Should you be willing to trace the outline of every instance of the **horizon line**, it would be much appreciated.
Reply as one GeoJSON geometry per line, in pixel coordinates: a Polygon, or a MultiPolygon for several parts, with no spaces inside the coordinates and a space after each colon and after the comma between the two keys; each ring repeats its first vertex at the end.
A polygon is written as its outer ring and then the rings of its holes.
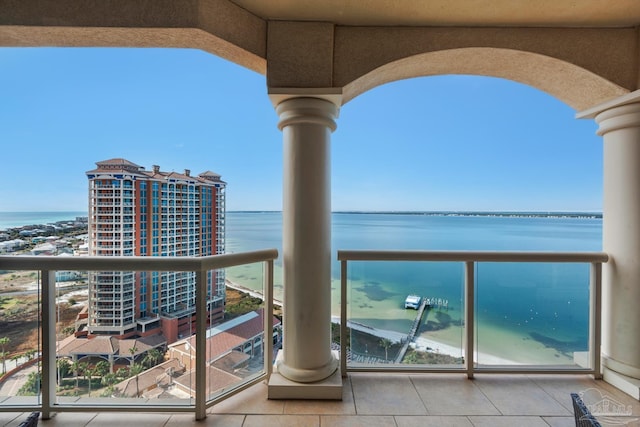
{"type": "MultiPolygon", "coordinates": [[[[365,214],[369,213],[384,214],[577,214],[602,215],[603,211],[585,210],[475,210],[472,209],[468,210],[332,210],[331,213],[360,213],[365,214]]],[[[15,214],[24,213],[86,213],[88,216],[88,211],[80,210],[40,210],[36,211],[0,211],[0,214],[9,213],[15,214]]],[[[282,210],[270,209],[233,209],[225,211],[229,213],[282,213],[282,210]]]]}

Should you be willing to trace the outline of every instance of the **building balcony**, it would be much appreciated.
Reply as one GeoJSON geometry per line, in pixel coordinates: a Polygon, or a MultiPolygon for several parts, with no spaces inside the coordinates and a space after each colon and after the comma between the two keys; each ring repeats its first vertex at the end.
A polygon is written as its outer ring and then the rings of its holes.
{"type": "MultiPolygon", "coordinates": [[[[87,397],[70,400],[59,394],[55,387],[56,333],[52,273],[57,270],[123,270],[176,272],[207,271],[255,262],[266,263],[264,296],[272,295],[274,250],[199,258],[110,258],[0,257],[0,268],[7,270],[40,270],[42,279],[42,395],[37,399],[8,395],[0,404],[1,419],[31,410],[40,410],[46,415],[59,414],[47,423],[70,422],[98,412],[95,421],[114,412],[163,412],[145,416],[157,423],[197,418],[230,419],[259,423],[259,413],[273,419],[284,414],[295,425],[315,425],[334,422],[372,422],[384,425],[423,423],[466,425],[513,425],[520,423],[549,422],[553,425],[567,425],[572,419],[570,392],[593,390],[627,405],[630,399],[609,385],[594,379],[601,377],[599,352],[592,350],[601,346],[599,322],[601,263],[607,262],[607,255],[600,253],[532,253],[339,251],[338,256],[342,268],[339,304],[340,345],[342,381],[342,401],[308,402],[268,399],[268,388],[262,381],[271,374],[273,351],[269,339],[261,370],[227,387],[217,388],[208,383],[200,388],[194,383],[191,397],[186,399],[172,398],[160,401],[150,397],[109,400],[87,397]],[[484,342],[478,317],[483,312],[483,272],[485,268],[515,267],[526,273],[526,264],[551,263],[557,275],[559,268],[580,266],[585,270],[583,288],[588,289],[577,311],[588,314],[582,326],[589,330],[586,351],[573,353],[573,361],[554,364],[545,362],[507,363],[483,358],[493,344],[484,342]],[[459,303],[446,314],[453,319],[461,319],[459,346],[453,346],[460,354],[460,360],[444,364],[438,363],[394,360],[397,349],[387,349],[392,353],[383,358],[380,348],[368,358],[357,333],[363,309],[355,300],[362,284],[380,280],[376,275],[390,268],[406,268],[407,264],[433,265],[445,263],[457,270],[459,303]],[[381,263],[385,264],[381,271],[374,268],[381,263]]],[[[207,372],[206,351],[206,332],[212,325],[208,324],[207,308],[211,302],[206,292],[196,293],[196,305],[195,348],[196,372],[207,372]]],[[[404,321],[418,315],[418,310],[397,310],[404,321]]],[[[198,275],[198,289],[207,289],[207,275],[198,275]]],[[[172,312],[172,317],[179,318],[190,315],[194,309],[185,309],[184,313],[172,312]]],[[[111,313],[100,313],[99,319],[109,320],[116,317],[111,313]]],[[[422,288],[433,277],[426,268],[422,288]]],[[[433,306],[431,315],[438,319],[438,308],[433,306]]],[[[634,413],[640,413],[640,404],[634,402],[634,413]]],[[[273,328],[266,322],[264,331],[269,331],[273,328]]],[[[553,305],[553,299],[545,298],[546,303],[553,305]]],[[[100,328],[109,327],[101,321],[100,328]]],[[[267,312],[273,312],[268,303],[267,312]]]]}

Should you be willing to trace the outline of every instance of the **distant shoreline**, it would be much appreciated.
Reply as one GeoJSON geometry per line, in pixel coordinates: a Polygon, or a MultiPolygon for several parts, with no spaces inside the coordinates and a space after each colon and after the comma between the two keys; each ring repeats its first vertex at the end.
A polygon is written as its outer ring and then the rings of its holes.
{"type": "MultiPolygon", "coordinates": [[[[401,215],[449,216],[475,216],[520,217],[571,217],[602,218],[602,212],[582,211],[477,211],[473,210],[455,211],[397,211],[338,210],[331,213],[336,214],[378,214],[401,215]]],[[[0,211],[0,215],[33,215],[33,214],[58,216],[71,214],[77,216],[88,216],[87,212],[83,211],[0,211]]],[[[283,213],[279,210],[227,210],[227,213],[283,213]]],[[[72,220],[75,218],[68,218],[72,220]]]]}
{"type": "MultiPolygon", "coordinates": [[[[601,212],[561,211],[333,211],[332,214],[358,214],[363,215],[372,214],[395,215],[437,216],[482,217],[515,217],[530,218],[534,217],[551,218],[574,218],[601,219],[603,215],[601,212]]],[[[253,213],[257,214],[278,213],[282,211],[261,210],[239,210],[237,211],[227,211],[227,213],[253,213]]]]}
{"type": "MultiPolygon", "coordinates": [[[[550,212],[536,211],[527,212],[523,211],[506,211],[502,212],[498,211],[335,211],[331,214],[346,215],[379,215],[418,216],[447,217],[487,217],[510,218],[533,218],[584,219],[602,219],[602,213],[596,212],[576,212],[548,211],[550,212]]],[[[7,231],[13,229],[17,229],[41,226],[53,223],[74,221],[73,217],[84,212],[64,211],[52,211],[50,212],[0,212],[0,231],[7,231]],[[49,222],[43,216],[44,221],[36,221],[28,223],[23,223],[12,218],[8,223],[4,223],[3,218],[4,215],[20,216],[22,213],[27,216],[35,214],[50,215],[55,216],[49,222]],[[59,219],[61,215],[73,214],[67,219],[59,219]]],[[[248,211],[241,210],[237,211],[227,211],[228,214],[281,214],[281,211],[255,210],[248,211]]],[[[81,216],[87,216],[85,213],[81,216]]]]}

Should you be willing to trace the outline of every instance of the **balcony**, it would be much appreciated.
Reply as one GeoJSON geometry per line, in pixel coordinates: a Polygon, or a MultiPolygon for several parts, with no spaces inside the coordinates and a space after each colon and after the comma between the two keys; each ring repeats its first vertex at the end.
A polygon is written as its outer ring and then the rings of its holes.
{"type": "MultiPolygon", "coordinates": [[[[345,304],[340,304],[341,326],[341,370],[343,374],[343,402],[308,402],[267,399],[267,387],[256,379],[268,377],[272,364],[266,359],[263,373],[240,387],[214,396],[196,385],[196,397],[186,402],[167,400],[160,406],[152,400],[122,402],[96,401],[85,397],[73,403],[57,396],[55,390],[55,325],[50,276],[57,269],[90,271],[112,269],[173,272],[178,271],[205,271],[254,261],[267,263],[265,295],[271,295],[273,282],[272,266],[275,250],[261,252],[198,258],[149,258],[141,257],[60,259],[37,257],[0,257],[0,268],[10,270],[41,269],[43,306],[42,349],[43,394],[40,399],[31,402],[9,396],[0,404],[1,417],[16,417],[15,411],[39,410],[45,413],[59,412],[49,423],[72,422],[98,412],[95,423],[106,415],[103,411],[165,412],[164,414],[144,415],[159,424],[187,416],[182,412],[195,412],[196,417],[226,418],[258,422],[258,413],[275,418],[276,414],[284,414],[292,423],[363,422],[373,415],[380,422],[415,423],[430,422],[438,424],[448,422],[458,425],[477,425],[544,421],[563,426],[573,419],[568,393],[593,389],[626,405],[630,399],[609,385],[593,379],[601,377],[599,352],[590,351],[580,356],[575,364],[560,366],[537,364],[495,365],[480,359],[477,349],[487,345],[476,337],[478,304],[462,304],[463,336],[459,348],[466,361],[455,365],[404,364],[384,363],[379,360],[355,362],[346,355],[346,329],[349,324],[354,287],[349,273],[369,264],[384,263],[386,269],[408,263],[452,263],[461,267],[461,301],[477,301],[482,282],[476,275],[487,263],[501,265],[535,263],[550,263],[562,265],[583,264],[588,270],[588,301],[584,308],[588,313],[589,349],[599,348],[600,335],[599,322],[601,263],[607,262],[607,254],[598,253],[395,252],[391,251],[339,251],[338,256],[342,266],[340,295],[345,304]],[[464,378],[476,378],[472,383],[464,378]]],[[[197,355],[204,354],[204,344],[196,342],[196,369],[206,370],[206,362],[197,355]]],[[[205,314],[199,314],[195,339],[208,327],[205,314]]],[[[208,304],[205,291],[196,294],[198,307],[208,304]]],[[[199,274],[199,287],[206,285],[205,275],[199,274]]],[[[640,413],[640,404],[634,402],[634,413],[640,413]]]]}
{"type": "MultiPolygon", "coordinates": [[[[57,15],[41,11],[36,0],[27,0],[17,13],[11,1],[3,9],[6,44],[25,46],[122,46],[144,46],[173,47],[177,45],[208,50],[263,74],[269,69],[268,92],[282,119],[281,127],[293,130],[285,135],[286,147],[326,145],[333,123],[323,125],[323,137],[315,138],[310,128],[320,126],[317,115],[303,110],[310,105],[317,111],[324,110],[331,102],[336,110],[323,116],[328,123],[337,118],[338,108],[373,87],[404,78],[437,74],[478,74],[511,79],[545,90],[582,113],[582,117],[596,118],[605,142],[606,249],[613,261],[607,266],[606,293],[608,353],[608,365],[618,372],[640,379],[640,350],[633,344],[637,334],[639,293],[635,285],[640,272],[638,250],[638,207],[637,150],[640,95],[637,90],[637,30],[640,10],[629,2],[602,4],[587,1],[566,12],[567,5],[523,6],[516,14],[509,6],[495,1],[482,13],[452,2],[435,17],[429,8],[416,8],[414,1],[395,8],[392,15],[384,5],[337,9],[331,2],[319,2],[300,11],[278,3],[222,1],[226,14],[217,13],[219,8],[193,7],[176,12],[175,6],[155,7],[151,16],[145,2],[125,2],[95,11],[87,9],[57,15]],[[307,121],[301,126],[291,122],[292,111],[307,121]],[[249,22],[230,29],[228,22],[249,22]],[[155,35],[149,38],[150,21],[155,35]],[[628,331],[618,325],[630,326],[628,331]]],[[[309,170],[309,176],[322,178],[326,159],[287,149],[285,156],[293,161],[285,170],[285,183],[311,182],[303,188],[307,197],[285,194],[287,215],[293,216],[305,211],[301,223],[286,222],[286,238],[299,234],[298,242],[286,257],[288,264],[312,281],[307,265],[328,246],[306,231],[318,229],[315,215],[327,206],[308,198],[325,193],[328,180],[306,178],[299,173],[309,170]],[[311,246],[311,255],[297,251],[311,246]]],[[[354,418],[355,422],[404,425],[414,423],[444,424],[447,420],[414,420],[384,409],[367,413],[367,402],[383,407],[386,401],[396,402],[398,411],[407,409],[393,398],[406,396],[389,389],[368,388],[363,393],[355,378],[380,374],[351,373],[348,383],[356,417],[379,414],[381,418],[354,418]]],[[[277,422],[282,414],[315,414],[308,424],[342,423],[323,414],[340,415],[352,409],[341,407],[334,412],[328,404],[308,409],[286,400],[282,406],[268,404],[252,406],[250,394],[241,405],[243,413],[279,415],[261,418],[255,415],[230,420],[246,424],[262,424],[264,420],[277,422]]],[[[462,261],[463,297],[484,297],[476,261],[462,261]]],[[[474,414],[461,421],[465,424],[564,424],[566,420],[483,419],[474,414]]],[[[525,398],[509,377],[501,385],[521,402],[532,396],[542,414],[555,417],[540,404],[544,399],[533,388],[525,398]]],[[[467,334],[460,339],[459,349],[476,357],[474,350],[486,344],[467,334]]],[[[480,388],[485,375],[482,360],[466,357],[466,362],[478,379],[472,383],[480,388]]],[[[483,393],[502,414],[527,415],[509,411],[495,395],[488,391],[483,393]]],[[[590,345],[595,345],[597,323],[590,313],[590,345]]],[[[468,329],[475,325],[467,303],[463,311],[468,329]]],[[[441,401],[419,397],[428,412],[441,401]]],[[[308,418],[290,418],[290,424],[307,424],[308,418]]],[[[591,299],[589,311],[598,312],[598,306],[591,299]]],[[[597,374],[592,354],[587,359],[597,374]]],[[[418,391],[413,376],[408,376],[413,387],[418,391]]],[[[553,397],[553,387],[542,390],[553,397]]],[[[464,393],[464,389],[451,389],[453,394],[464,393]]],[[[451,400],[461,407],[469,402],[451,400]]],[[[296,290],[296,282],[286,284],[296,290]]],[[[113,423],[115,417],[103,417],[113,423]]]]}

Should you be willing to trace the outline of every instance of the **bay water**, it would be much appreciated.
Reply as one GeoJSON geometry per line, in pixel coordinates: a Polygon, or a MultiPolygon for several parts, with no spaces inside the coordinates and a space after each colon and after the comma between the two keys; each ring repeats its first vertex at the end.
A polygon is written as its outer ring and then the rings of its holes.
{"type": "Polygon", "coordinates": [[[19,227],[27,225],[41,225],[53,223],[60,221],[71,221],[76,219],[76,217],[87,217],[87,211],[52,211],[48,212],[44,211],[45,212],[0,212],[0,231],[10,228],[19,227]]]}
{"type": "MultiPolygon", "coordinates": [[[[557,263],[476,263],[476,343],[478,363],[573,364],[574,352],[586,351],[588,347],[589,302],[589,264],[557,263]]],[[[602,250],[602,219],[596,217],[558,216],[358,213],[333,213],[332,218],[332,314],[337,317],[340,311],[339,266],[336,255],[336,249],[516,251],[580,252],[602,250]]],[[[459,262],[349,262],[348,319],[375,329],[408,334],[416,315],[416,311],[404,309],[404,300],[410,293],[437,299],[448,306],[429,311],[420,329],[420,336],[429,342],[443,343],[447,353],[462,356],[464,299],[464,264],[459,262]]],[[[274,212],[229,212],[227,216],[227,252],[233,252],[269,248],[281,250],[282,214],[274,212]]],[[[253,265],[229,270],[228,278],[252,289],[262,289],[261,266],[253,265]]],[[[276,298],[282,295],[282,271],[279,259],[276,263],[274,282],[276,298]]]]}
{"type": "MultiPolygon", "coordinates": [[[[476,267],[476,346],[480,363],[498,360],[517,363],[572,364],[574,351],[586,351],[588,334],[589,264],[531,263],[478,263],[476,267]]],[[[600,251],[602,243],[602,219],[597,217],[557,216],[366,213],[333,213],[332,221],[332,314],[338,317],[340,309],[340,273],[336,253],[337,249],[518,251],[600,251]]],[[[429,312],[420,328],[420,338],[448,346],[446,351],[460,357],[463,342],[464,278],[464,263],[448,262],[349,262],[348,319],[375,329],[407,334],[415,318],[415,310],[404,310],[403,301],[409,293],[439,299],[448,305],[429,312]]],[[[239,252],[276,247],[282,254],[282,217],[280,212],[227,212],[226,252],[239,252]]],[[[0,229],[31,224],[43,224],[87,215],[83,212],[0,212],[0,229]]],[[[230,268],[226,274],[230,280],[249,289],[261,291],[263,284],[262,264],[230,268]]],[[[283,297],[281,256],[277,261],[274,276],[275,298],[283,297]]]]}

